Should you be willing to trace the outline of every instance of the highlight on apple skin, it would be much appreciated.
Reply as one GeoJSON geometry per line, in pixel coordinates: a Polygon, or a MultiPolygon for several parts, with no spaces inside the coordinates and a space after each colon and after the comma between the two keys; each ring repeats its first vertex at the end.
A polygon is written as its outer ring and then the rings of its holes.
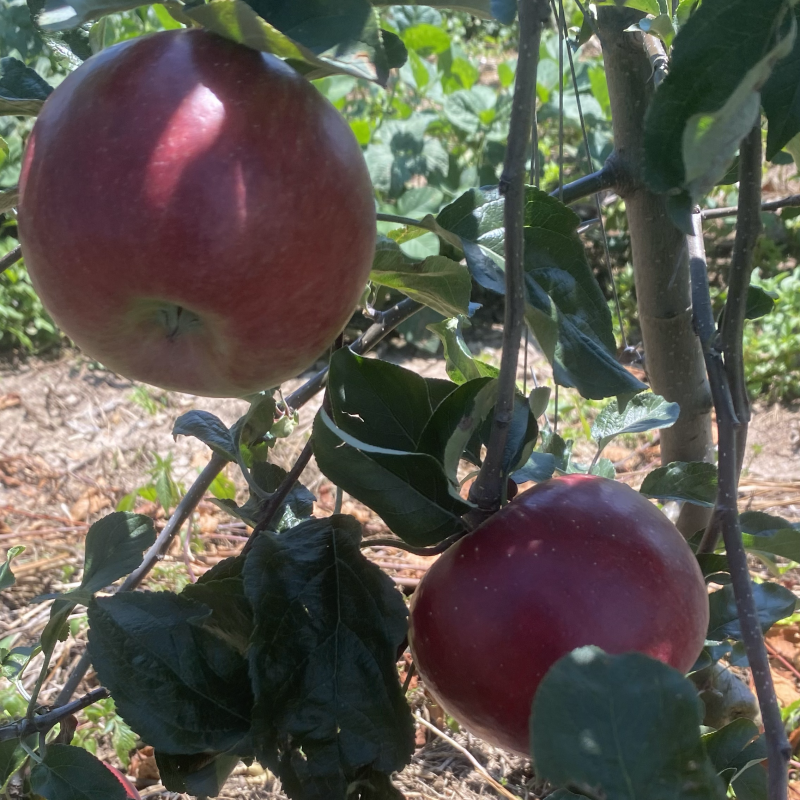
{"type": "Polygon", "coordinates": [[[58,325],[86,353],[126,377],[173,390],[209,396],[242,396],[278,385],[309,367],[337,337],[354,311],[368,279],[374,253],[376,230],[373,191],[361,150],[347,123],[312,84],[278,59],[200,29],[166,31],[122,42],[92,57],[61,83],[45,102],[28,142],[20,182],[19,234],[33,286],[58,325]]]}

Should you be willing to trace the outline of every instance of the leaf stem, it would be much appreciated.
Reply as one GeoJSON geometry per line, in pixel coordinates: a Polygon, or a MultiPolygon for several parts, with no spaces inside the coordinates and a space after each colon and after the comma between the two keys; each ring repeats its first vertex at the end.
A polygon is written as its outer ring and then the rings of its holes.
{"type": "Polygon", "coordinates": [[[768,657],[753,596],[746,553],[742,541],[737,504],[738,488],[737,430],[741,424],[736,415],[722,355],[717,346],[717,334],[712,310],[703,242],[701,216],[694,214],[694,236],[689,237],[693,311],[696,329],[701,342],[717,417],[719,443],[718,466],[718,490],[715,514],[723,536],[743,639],[755,686],[764,725],[768,757],[768,797],[772,800],[785,800],[788,786],[787,766],[791,751],[781,717],[770,670],[768,657]]]}
{"type": "Polygon", "coordinates": [[[470,499],[478,508],[469,515],[476,518],[470,522],[479,523],[478,517],[486,518],[499,508],[503,494],[503,460],[515,402],[517,366],[525,311],[524,250],[525,175],[526,153],[531,131],[542,27],[549,17],[548,0],[519,0],[520,41],[517,74],[512,107],[506,158],[499,188],[504,197],[505,247],[506,262],[505,273],[506,286],[503,343],[497,398],[486,456],[479,474],[470,491],[470,499]]]}

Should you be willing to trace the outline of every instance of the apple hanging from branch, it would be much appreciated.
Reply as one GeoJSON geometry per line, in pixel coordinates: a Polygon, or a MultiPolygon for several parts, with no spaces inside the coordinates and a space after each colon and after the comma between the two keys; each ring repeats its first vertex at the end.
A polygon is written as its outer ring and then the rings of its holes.
{"type": "Polygon", "coordinates": [[[525,492],[445,552],[428,571],[412,598],[410,640],[414,662],[427,687],[460,724],[491,743],[527,754],[529,717],[533,696],[544,674],[560,658],[579,646],[596,645],[613,654],[637,650],[685,672],[693,666],[704,645],[709,619],[708,594],[700,568],[686,541],[664,514],[639,493],[619,482],[593,476],[571,475],[546,481],[525,492]]]}
{"type": "Polygon", "coordinates": [[[347,123],[310,83],[280,60],[199,29],[163,32],[123,42],[97,54],[64,80],[46,101],[27,144],[20,184],[19,233],[33,285],[56,322],[85,352],[125,376],[169,389],[211,396],[241,396],[276,385],[308,368],[336,338],[354,310],[367,281],[374,251],[375,211],[372,188],[362,153],[347,123]]]}

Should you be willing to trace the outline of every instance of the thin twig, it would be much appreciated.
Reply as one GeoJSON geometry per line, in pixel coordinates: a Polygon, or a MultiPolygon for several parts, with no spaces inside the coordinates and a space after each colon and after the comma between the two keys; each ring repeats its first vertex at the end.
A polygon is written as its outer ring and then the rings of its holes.
{"type": "Polygon", "coordinates": [[[694,236],[689,237],[693,311],[696,328],[702,346],[717,418],[719,446],[718,463],[718,490],[715,513],[722,531],[742,635],[758,699],[765,731],[768,759],[768,797],[772,800],[785,800],[788,786],[787,764],[792,753],[782,721],[769,665],[769,661],[754,600],[746,553],[742,541],[737,504],[738,478],[736,447],[736,432],[739,422],[734,411],[728,379],[717,343],[716,329],[711,304],[706,262],[703,251],[702,222],[699,214],[694,214],[694,236]]]}
{"type": "Polygon", "coordinates": [[[728,279],[728,292],[720,329],[720,338],[726,371],[736,413],[740,426],[737,432],[737,476],[741,473],[745,452],[747,429],[750,419],[750,405],[747,391],[744,367],[743,336],[748,293],[753,265],[753,255],[762,227],[760,214],[761,198],[762,154],[761,120],[741,143],[739,173],[739,212],[737,218],[735,239],[728,279]]]}
{"type": "Polygon", "coordinates": [[[505,272],[506,289],[503,345],[496,403],[486,456],[479,474],[470,491],[470,500],[477,506],[474,523],[498,510],[503,494],[503,461],[508,434],[514,411],[517,367],[525,310],[524,255],[524,224],[526,151],[531,131],[542,27],[549,16],[547,0],[519,0],[520,41],[516,82],[512,106],[506,159],[500,182],[500,192],[505,198],[504,208],[506,265],[505,272]]]}
{"type": "Polygon", "coordinates": [[[22,257],[22,250],[20,245],[19,245],[0,258],[0,274],[23,258],[22,257]]]}
{"type": "MultiPolygon", "coordinates": [[[[800,206],[800,194],[795,194],[777,200],[765,202],[761,204],[760,209],[763,212],[775,211],[788,207],[796,207],[800,206]]],[[[726,207],[715,209],[706,209],[701,212],[702,219],[706,220],[738,216],[739,206],[735,207],[726,207]]]]}
{"type": "MultiPolygon", "coordinates": [[[[388,335],[396,327],[422,309],[423,305],[409,298],[405,298],[387,311],[381,313],[376,322],[367,329],[350,347],[351,351],[358,355],[366,354],[388,335]]],[[[317,373],[302,386],[285,398],[289,407],[295,409],[303,405],[323,388],[327,382],[328,368],[327,366],[317,373]]]]}
{"type": "Polygon", "coordinates": [[[518,796],[512,793],[490,775],[487,771],[468,750],[438,728],[426,720],[419,714],[415,714],[416,720],[425,727],[447,742],[466,757],[481,776],[501,795],[509,800],[521,800],[518,796]]]}
{"type": "Polygon", "coordinates": [[[260,533],[269,529],[273,519],[294,487],[303,471],[308,464],[313,454],[312,440],[308,440],[292,468],[287,474],[280,485],[270,497],[262,513],[261,519],[255,527],[248,541],[242,550],[242,555],[248,553],[260,533]]]}
{"type": "Polygon", "coordinates": [[[107,689],[99,687],[70,703],[55,708],[51,711],[0,728],[0,742],[12,739],[21,739],[36,733],[46,733],[62,720],[93,704],[110,696],[107,689]]]}

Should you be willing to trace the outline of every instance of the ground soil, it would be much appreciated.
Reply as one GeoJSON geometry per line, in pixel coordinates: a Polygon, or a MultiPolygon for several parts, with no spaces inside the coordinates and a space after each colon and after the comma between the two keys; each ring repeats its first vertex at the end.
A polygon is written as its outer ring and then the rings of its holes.
{"type": "MultiPolygon", "coordinates": [[[[31,361],[0,367],[0,554],[15,543],[28,548],[15,563],[17,586],[0,596],[0,637],[13,636],[15,645],[36,641],[48,617],[48,603],[29,603],[35,596],[73,586],[82,564],[82,541],[90,523],[114,509],[122,497],[149,482],[154,456],[171,457],[173,474],[177,482],[188,487],[210,456],[206,447],[195,440],[170,436],[174,418],[195,407],[215,413],[229,425],[247,408],[243,401],[188,397],[140,386],[105,371],[78,354],[68,351],[56,359],[31,361]]],[[[442,730],[440,736],[419,724],[415,760],[396,780],[407,798],[466,799],[497,795],[497,790],[445,736],[466,748],[510,794],[522,799],[542,796],[527,761],[491,747],[462,731],[451,730],[441,710],[414,677],[410,683],[413,709],[442,730]]],[[[741,505],[800,521],[800,408],[756,408],[742,485],[741,505]]],[[[205,499],[194,516],[194,548],[175,547],[150,579],[167,588],[179,586],[241,548],[247,530],[205,499]]],[[[784,706],[800,698],[800,628],[788,625],[770,637],[779,696],[784,706]]],[[[621,479],[636,486],[659,457],[657,436],[614,443],[605,454],[617,464],[621,479]]],[[[240,766],[220,797],[259,800],[285,798],[273,776],[257,767],[240,766]]],[[[367,551],[406,591],[412,591],[431,561],[386,547],[367,551]]],[[[79,629],[77,636],[59,645],[41,697],[46,703],[54,699],[83,648],[86,633],[79,629]]],[[[303,445],[320,398],[315,398],[302,410],[298,433],[275,448],[274,460],[288,468],[303,445]]],[[[380,354],[422,374],[443,376],[442,361],[390,344],[380,354]]],[[[178,798],[157,786],[152,758],[145,749],[136,755],[131,769],[146,798],[178,798]]],[[[303,479],[317,497],[317,515],[332,513],[334,491],[312,464],[303,479]]],[[[366,508],[346,498],[343,510],[361,520],[367,536],[389,534],[382,522],[366,508]]],[[[154,503],[139,499],[136,508],[163,525],[165,513],[154,503]]],[[[487,360],[497,359],[496,341],[488,334],[481,348],[487,360]]],[[[35,660],[22,683],[30,689],[39,667],[35,660]]],[[[227,472],[244,496],[244,482],[229,465],[227,472]]],[[[100,740],[100,753],[114,761],[107,739],[100,740]]],[[[793,589],[800,581],[791,570],[782,580],[793,589]]],[[[531,351],[530,362],[546,377],[541,360],[531,351]]],[[[90,674],[82,689],[96,685],[90,674]]]]}

